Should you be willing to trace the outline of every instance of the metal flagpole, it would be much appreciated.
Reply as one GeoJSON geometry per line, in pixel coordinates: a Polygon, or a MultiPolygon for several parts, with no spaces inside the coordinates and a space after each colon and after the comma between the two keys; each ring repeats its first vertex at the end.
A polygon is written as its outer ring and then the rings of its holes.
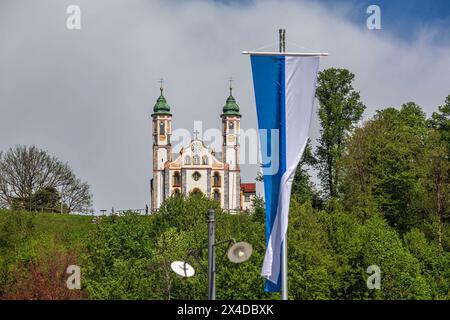
{"type": "Polygon", "coordinates": [[[208,233],[208,300],[216,300],[215,283],[215,213],[214,209],[209,209],[207,213],[208,233]]]}
{"type": "Polygon", "coordinates": [[[282,244],[281,271],[281,296],[282,300],[288,300],[288,274],[287,276],[288,270],[287,247],[287,234],[286,232],[285,238],[282,244]]]}
{"type": "MultiPolygon", "coordinates": [[[[285,238],[282,244],[281,253],[281,296],[282,300],[288,300],[288,270],[287,247],[287,231],[285,237],[285,238]]],[[[285,53],[285,29],[279,29],[279,40],[280,44],[279,48],[281,53],[285,53]]]]}

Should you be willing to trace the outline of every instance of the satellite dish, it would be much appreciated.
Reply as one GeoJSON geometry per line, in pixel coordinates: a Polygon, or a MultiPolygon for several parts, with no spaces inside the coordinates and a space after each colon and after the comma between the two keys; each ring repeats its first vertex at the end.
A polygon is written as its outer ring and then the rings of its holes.
{"type": "Polygon", "coordinates": [[[233,244],[229,249],[227,253],[228,258],[231,262],[236,263],[241,263],[247,261],[250,257],[252,253],[252,247],[249,243],[245,242],[240,242],[233,244]]]}
{"type": "Polygon", "coordinates": [[[195,275],[195,270],[191,265],[184,261],[175,261],[171,263],[171,269],[177,274],[183,277],[191,277],[195,275]]]}

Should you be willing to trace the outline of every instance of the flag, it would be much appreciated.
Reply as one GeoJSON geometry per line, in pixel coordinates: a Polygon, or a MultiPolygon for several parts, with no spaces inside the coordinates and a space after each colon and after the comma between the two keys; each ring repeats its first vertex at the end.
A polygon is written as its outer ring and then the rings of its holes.
{"type": "Polygon", "coordinates": [[[265,195],[266,221],[266,250],[261,275],[267,279],[265,290],[269,292],[275,292],[280,291],[281,283],[281,247],[286,235],[288,223],[288,214],[292,184],[297,166],[301,158],[307,142],[316,87],[319,56],[254,55],[251,58],[254,88],[260,137],[265,195]]]}

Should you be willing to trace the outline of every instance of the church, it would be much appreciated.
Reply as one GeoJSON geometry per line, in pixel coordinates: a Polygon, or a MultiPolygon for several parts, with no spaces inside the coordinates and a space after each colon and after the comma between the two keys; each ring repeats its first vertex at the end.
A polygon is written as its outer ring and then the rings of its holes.
{"type": "Polygon", "coordinates": [[[230,93],[223,108],[223,112],[220,116],[222,127],[222,135],[223,139],[222,150],[217,151],[205,146],[204,142],[196,137],[186,146],[181,149],[179,153],[172,153],[171,141],[172,125],[172,114],[169,106],[163,94],[163,88],[161,84],[160,94],[153,109],[152,120],[153,150],[153,177],[150,184],[151,194],[151,207],[152,211],[158,210],[166,198],[179,194],[188,195],[192,193],[200,193],[217,201],[224,210],[231,212],[251,210],[252,200],[256,194],[256,183],[241,183],[239,159],[240,145],[239,141],[240,135],[240,123],[241,115],[230,85],[230,93]]]}

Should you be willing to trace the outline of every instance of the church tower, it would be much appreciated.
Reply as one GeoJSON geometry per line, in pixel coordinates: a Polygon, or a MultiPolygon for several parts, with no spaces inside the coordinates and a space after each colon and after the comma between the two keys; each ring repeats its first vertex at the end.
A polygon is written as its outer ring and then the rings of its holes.
{"type": "Polygon", "coordinates": [[[170,141],[172,130],[172,115],[170,112],[170,108],[163,94],[162,79],[161,81],[160,94],[153,109],[152,120],[153,150],[153,177],[151,181],[151,200],[152,210],[157,210],[168,196],[168,183],[165,183],[169,177],[168,170],[165,165],[167,161],[172,161],[171,156],[171,141],[170,141]]]}
{"type": "Polygon", "coordinates": [[[222,160],[228,167],[228,172],[225,177],[224,182],[224,209],[233,210],[239,210],[240,206],[240,185],[241,181],[240,174],[239,157],[240,147],[239,143],[240,131],[240,120],[241,116],[239,112],[239,108],[232,94],[232,81],[230,78],[230,93],[223,108],[223,112],[221,116],[222,120],[222,130],[223,138],[222,155],[223,159],[222,160]]]}

